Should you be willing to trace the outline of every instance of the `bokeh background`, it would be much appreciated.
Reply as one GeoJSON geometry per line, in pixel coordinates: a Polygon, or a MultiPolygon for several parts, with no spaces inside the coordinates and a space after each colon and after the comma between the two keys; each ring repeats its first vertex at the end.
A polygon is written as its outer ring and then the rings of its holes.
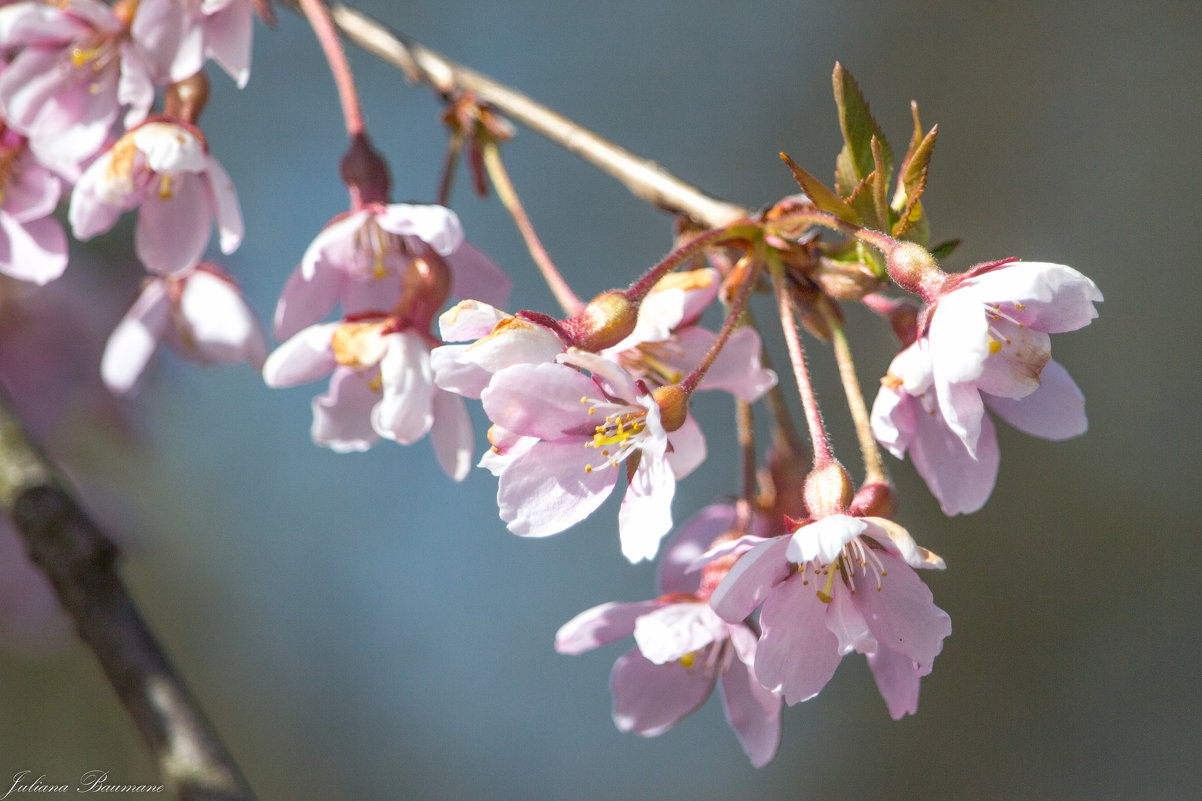
{"type": "MultiPolygon", "coordinates": [[[[777,151],[827,177],[840,144],[828,77],[837,59],[855,74],[897,151],[905,147],[911,97],[940,132],[925,200],[936,238],[963,238],[949,270],[1008,255],[1072,264],[1096,279],[1107,299],[1092,326],[1055,339],[1055,353],[1086,393],[1092,430],[1080,439],[1052,444],[1000,430],[1003,459],[997,490],[983,512],[946,520],[908,464],[891,464],[904,501],[900,520],[950,566],[927,580],[955,627],[923,688],[918,716],[891,722],[861,658],[849,658],[820,697],[785,711],[784,740],[774,765],[751,769],[714,702],[664,736],[648,740],[616,732],[609,717],[608,671],[624,645],[574,658],[552,651],[559,624],[598,602],[650,597],[652,567],[627,565],[618,552],[613,501],[584,525],[546,541],[511,537],[496,516],[494,478],[478,470],[460,487],[439,473],[426,443],[341,457],[309,444],[309,400],[322,386],[270,392],[250,369],[203,370],[164,357],[130,409],[128,433],[87,434],[81,425],[52,439],[128,549],[124,572],[151,622],[263,799],[977,798],[1184,799],[1202,788],[1202,549],[1198,519],[1200,212],[1202,102],[1201,12],[1195,3],[903,2],[637,2],[579,3],[373,0],[356,4],[434,48],[507,82],[714,194],[755,207],[796,190],[777,151]]],[[[257,29],[252,82],[241,92],[220,72],[203,123],[214,153],[235,179],[247,225],[246,243],[228,262],[264,315],[310,239],[347,201],[335,169],[345,141],[332,84],[311,34],[285,12],[276,31],[257,29]]],[[[89,653],[70,639],[34,635],[6,640],[0,659],[0,783],[21,769],[69,780],[92,768],[127,781],[153,781],[154,772],[89,653]]],[[[628,282],[668,250],[671,222],[592,169],[525,131],[505,150],[514,179],[548,248],[582,296],[628,282]]],[[[431,200],[444,146],[435,99],[362,53],[351,51],[372,135],[393,163],[395,199],[431,200]]],[[[553,308],[499,202],[476,200],[461,179],[454,200],[470,236],[518,281],[513,308],[553,308]]],[[[68,280],[94,300],[105,326],[115,323],[132,292],[128,227],[78,254],[68,280]]],[[[674,506],[678,520],[735,486],[727,408],[711,398],[699,405],[710,432],[711,461],[681,486],[674,506]]],[[[853,313],[853,342],[867,387],[885,369],[894,347],[883,325],[853,313]]],[[[839,452],[856,466],[855,445],[825,348],[814,346],[813,359],[839,452]]]]}

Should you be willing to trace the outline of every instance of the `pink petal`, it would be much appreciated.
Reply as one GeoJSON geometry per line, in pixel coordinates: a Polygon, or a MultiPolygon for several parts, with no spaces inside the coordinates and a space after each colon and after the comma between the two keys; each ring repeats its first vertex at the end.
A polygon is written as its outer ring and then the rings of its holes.
{"type": "Polygon", "coordinates": [[[831,602],[827,605],[826,626],[838,639],[838,652],[844,656],[854,650],[863,653],[871,653],[877,650],[877,641],[872,635],[867,624],[854,601],[854,595],[840,584],[834,588],[831,602]]]}
{"type": "MultiPolygon", "coordinates": [[[[700,383],[697,389],[724,390],[745,401],[754,402],[777,383],[777,375],[772,371],[761,366],[761,340],[754,328],[742,327],[734,332],[700,383]]],[[[682,341],[704,330],[697,328],[690,328],[680,334],[682,341]]]]}
{"type": "Polygon", "coordinates": [[[29,45],[45,46],[64,43],[87,36],[91,32],[91,28],[56,5],[47,5],[40,3],[24,2],[5,6],[0,11],[0,44],[7,48],[29,45]]]}
{"type": "Polygon", "coordinates": [[[137,228],[135,234],[135,248],[139,258],[148,270],[161,274],[175,273],[196,266],[202,258],[209,239],[212,217],[207,191],[202,178],[197,173],[177,173],[171,180],[171,191],[169,197],[163,197],[157,192],[150,193],[139,208],[137,228]]]}
{"type": "Polygon", "coordinates": [[[510,315],[491,305],[474,300],[463,300],[439,316],[439,329],[441,338],[447,342],[470,342],[488,336],[502,320],[511,319],[510,315]]]}
{"type": "Polygon", "coordinates": [[[307,280],[299,264],[289,276],[278,300],[273,321],[273,333],[277,339],[284,340],[324,318],[334,307],[341,292],[345,275],[341,271],[330,269],[315,270],[307,280]]]}
{"type": "Polygon", "coordinates": [[[874,401],[870,415],[873,434],[875,439],[897,458],[904,458],[907,449],[913,441],[916,434],[918,416],[925,414],[917,398],[907,393],[900,392],[882,384],[874,401]]]}
{"type": "MultiPolygon", "coordinates": [[[[499,371],[481,395],[484,411],[493,422],[517,434],[552,439],[564,436],[565,432],[582,432],[605,420],[605,407],[598,408],[595,415],[589,416],[589,404],[582,402],[582,398],[597,398],[599,394],[596,384],[586,376],[570,367],[553,363],[515,365],[499,371]]],[[[596,453],[585,451],[583,441],[577,440],[581,464],[596,453]]]]}
{"type": "Polygon", "coordinates": [[[715,615],[707,603],[699,601],[666,604],[641,616],[635,621],[634,636],[640,652],[648,661],[660,665],[676,661],[713,643],[724,641],[727,637],[727,624],[715,615]]]}
{"type": "Polygon", "coordinates": [[[919,690],[919,673],[914,661],[895,651],[882,647],[875,653],[867,655],[868,663],[880,692],[886,703],[892,718],[897,721],[907,714],[914,714],[917,710],[919,690]]]}
{"type": "MultiPolygon", "coordinates": [[[[971,455],[976,456],[984,418],[984,406],[978,389],[972,383],[958,383],[948,384],[935,381],[936,393],[939,411],[950,430],[959,436],[971,455]]],[[[923,417],[920,413],[916,417],[923,417]]]]}
{"type": "Polygon", "coordinates": [[[766,688],[783,694],[786,702],[791,705],[812,698],[826,685],[841,660],[838,640],[825,624],[827,607],[815,594],[819,587],[813,580],[806,584],[799,573],[777,586],[765,600],[760,615],[761,635],[754,661],[754,674],[766,688]]]}
{"type": "Polygon", "coordinates": [[[445,259],[452,272],[452,286],[451,291],[456,297],[476,299],[500,307],[506,306],[513,282],[493,261],[469,242],[465,241],[445,259]]]}
{"type": "Polygon", "coordinates": [[[219,233],[219,244],[222,252],[228,255],[239,248],[244,234],[244,225],[233,182],[220,163],[211,156],[207,156],[208,181],[211,188],[214,219],[219,233]]]}
{"type": "Polygon", "coordinates": [[[28,222],[45,218],[53,213],[57,207],[62,191],[62,182],[49,170],[38,164],[27,150],[18,157],[7,182],[4,186],[2,201],[4,213],[21,222],[28,222]]]}
{"type": "Polygon", "coordinates": [[[1062,440],[1083,434],[1088,426],[1084,408],[1084,397],[1066,370],[1055,361],[1049,361],[1040,375],[1041,385],[1035,392],[1019,400],[983,395],[984,401],[988,407],[1009,424],[1028,434],[1051,440],[1062,440]]]}
{"type": "Polygon", "coordinates": [[[704,507],[681,525],[672,539],[657,567],[657,588],[662,593],[693,592],[699,587],[700,574],[685,572],[689,565],[703,553],[716,538],[733,527],[736,518],[734,505],[727,503],[719,503],[704,507]]]}
{"type": "Polygon", "coordinates": [[[81,241],[86,241],[112,227],[124,209],[122,204],[115,202],[108,202],[108,198],[113,195],[105,176],[112,163],[112,151],[107,151],[85,170],[76,185],[71,195],[68,216],[74,237],[81,241]]]}
{"type": "Polygon", "coordinates": [[[370,215],[368,211],[359,211],[333,221],[320,231],[303,254],[300,269],[306,279],[311,279],[315,272],[324,269],[347,271],[353,266],[347,262],[350,256],[355,235],[366,223],[370,215]]]}
{"type": "Polygon", "coordinates": [[[684,668],[678,663],[656,665],[648,661],[635,649],[620,657],[615,663],[610,678],[611,689],[614,697],[613,718],[618,729],[625,732],[634,732],[646,737],[662,734],[702,705],[711,693],[714,685],[714,677],[707,672],[684,668]]]}
{"type": "Polygon", "coordinates": [[[715,612],[729,623],[740,623],[754,610],[775,587],[792,573],[793,566],[785,556],[791,537],[781,536],[757,546],[739,558],[729,573],[716,589],[710,599],[715,612]]]}
{"type": "Polygon", "coordinates": [[[100,370],[103,381],[112,392],[119,395],[129,393],[144,370],[158,343],[159,339],[168,324],[169,304],[163,281],[152,281],[143,290],[133,305],[110,335],[101,360],[100,370]]]}
{"type": "Polygon", "coordinates": [[[856,572],[856,602],[870,629],[882,648],[896,650],[922,667],[929,668],[942,648],[942,640],[951,633],[951,622],[947,614],[934,605],[931,592],[914,570],[901,560],[887,553],[877,552],[876,556],[881,562],[884,570],[878,591],[874,578],[856,572]]]}
{"type": "Polygon", "coordinates": [[[226,5],[224,9],[211,15],[207,24],[205,34],[206,53],[224,69],[235,81],[239,89],[244,88],[248,82],[252,56],[253,20],[250,3],[243,0],[235,0],[226,5]]]}
{"type": "Polygon", "coordinates": [[[339,453],[368,450],[379,438],[370,423],[371,410],[381,397],[369,384],[375,377],[374,371],[358,371],[340,366],[335,370],[330,382],[329,391],[324,395],[314,398],[312,405],[314,417],[311,432],[313,442],[339,453]]]}
{"type": "Polygon", "coordinates": [[[411,331],[386,336],[387,349],[380,365],[383,396],[373,409],[371,416],[372,424],[377,434],[405,445],[414,443],[429,431],[433,423],[432,398],[434,389],[427,348],[422,339],[411,331]]]}
{"type": "Polygon", "coordinates": [[[966,447],[961,437],[951,430],[941,416],[927,414],[920,411],[917,415],[917,428],[910,444],[909,455],[916,469],[947,515],[966,514],[979,510],[988,499],[996,482],[1000,457],[994,426],[988,416],[982,416],[975,457],[966,447]]]}
{"type": "Polygon", "coordinates": [[[191,343],[203,362],[227,362],[246,361],[260,370],[267,355],[265,338],[257,318],[236,285],[205,270],[197,270],[187,278],[180,300],[180,312],[191,328],[191,343]]]}
{"type": "Polygon", "coordinates": [[[816,558],[823,564],[830,564],[838,557],[844,546],[867,528],[867,524],[862,520],[845,515],[830,515],[800,528],[793,534],[786,552],[786,557],[792,562],[803,566],[816,558]]]}
{"type": "Polygon", "coordinates": [[[1006,321],[994,322],[995,333],[1004,338],[1004,343],[999,350],[985,360],[981,374],[974,382],[980,391],[1003,397],[1020,398],[1029,395],[1038,388],[1040,381],[1040,372],[1050,359],[1050,338],[1048,334],[1028,328],[1021,328],[1006,321]]]}
{"type": "Polygon", "coordinates": [[[744,751],[755,767],[762,767],[771,762],[777,751],[781,738],[781,698],[761,685],[742,662],[737,659],[731,661],[721,678],[720,687],[726,720],[737,736],[744,751]]]}
{"type": "MultiPolygon", "coordinates": [[[[377,223],[384,231],[403,236],[414,236],[426,243],[441,256],[446,257],[458,248],[464,240],[462,226],[456,214],[443,206],[428,204],[398,204],[388,204],[380,213],[374,215],[377,223]]],[[[492,305],[505,305],[501,302],[492,305]]]]}
{"type": "Polygon", "coordinates": [[[677,479],[682,479],[702,464],[707,456],[706,440],[700,426],[690,414],[681,427],[667,436],[671,447],[667,456],[673,472],[677,479]]]}
{"type": "Polygon", "coordinates": [[[300,332],[281,345],[267,357],[262,371],[266,385],[275,388],[287,387],[316,380],[328,374],[338,366],[332,350],[332,339],[334,332],[340,323],[329,323],[310,327],[300,332]]]}
{"type": "Polygon", "coordinates": [[[430,431],[431,442],[438,461],[445,473],[455,481],[463,481],[470,470],[475,442],[473,429],[466,405],[461,398],[451,393],[435,390],[432,398],[433,424],[430,431]]]}
{"type": "Polygon", "coordinates": [[[586,458],[590,453],[580,441],[557,442],[540,441],[514,459],[499,477],[497,500],[501,519],[507,522],[510,531],[521,536],[543,537],[557,533],[586,518],[609,496],[618,480],[619,468],[603,468],[585,471],[586,458]]]}
{"type": "Polygon", "coordinates": [[[988,333],[988,322],[984,306],[976,296],[959,290],[953,290],[939,300],[931,319],[928,341],[935,382],[953,383],[975,381],[982,371],[985,359],[990,355],[990,339],[988,333]]]}
{"type": "Polygon", "coordinates": [[[43,285],[61,276],[68,263],[66,235],[58,221],[51,217],[20,223],[0,210],[0,272],[11,277],[43,285]]]}
{"type": "Polygon", "coordinates": [[[633,635],[635,620],[661,606],[657,601],[643,601],[632,603],[609,602],[592,608],[581,613],[563,625],[556,634],[555,643],[556,651],[563,654],[576,655],[633,635]]]}
{"type": "Polygon", "coordinates": [[[1094,282],[1073,268],[1051,263],[1017,262],[970,279],[963,286],[972,290],[977,296],[994,304],[1004,304],[1001,310],[1017,322],[1046,333],[1058,333],[1076,330],[1084,326],[1098,315],[1093,303],[1103,301],[1102,294],[1094,282]],[[1025,308],[1015,309],[1014,303],[1020,304],[1025,308]]]}
{"type": "Polygon", "coordinates": [[[619,511],[619,531],[623,555],[632,563],[645,559],[654,559],[661,538],[671,530],[672,522],[670,509],[675,490],[675,479],[665,459],[644,454],[630,481],[619,511]]]}
{"type": "Polygon", "coordinates": [[[468,345],[442,345],[431,350],[430,358],[435,384],[442,389],[467,398],[478,399],[491,380],[492,374],[477,365],[463,360],[463,354],[468,345]]]}

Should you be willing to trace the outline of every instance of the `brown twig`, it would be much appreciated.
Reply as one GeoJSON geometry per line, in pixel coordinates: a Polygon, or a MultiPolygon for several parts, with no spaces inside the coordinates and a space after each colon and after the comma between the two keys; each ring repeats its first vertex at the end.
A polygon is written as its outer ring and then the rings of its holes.
{"type": "Polygon", "coordinates": [[[254,796],[205,717],[165,657],[116,572],[117,549],[84,512],[59,479],[53,467],[33,445],[8,406],[7,398],[0,397],[0,510],[8,514],[22,536],[31,561],[49,578],[60,604],[71,617],[80,638],[94,654],[145,741],[161,773],[165,787],[183,801],[252,801],[254,796]]]}

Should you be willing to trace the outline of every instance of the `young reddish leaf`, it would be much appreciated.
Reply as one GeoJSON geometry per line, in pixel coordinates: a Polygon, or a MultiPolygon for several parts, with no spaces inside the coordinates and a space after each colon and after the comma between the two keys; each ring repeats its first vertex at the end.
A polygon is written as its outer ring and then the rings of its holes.
{"type": "Polygon", "coordinates": [[[810,199],[818,209],[828,212],[850,223],[859,224],[860,220],[853,208],[820,181],[806,171],[786,154],[782,152],[780,156],[790,168],[795,179],[803,191],[810,199]]]}
{"type": "Polygon", "coordinates": [[[873,156],[874,168],[872,172],[872,198],[877,220],[885,224],[883,228],[878,227],[877,230],[888,232],[889,210],[887,197],[890,165],[885,161],[882,142],[875,134],[870,141],[870,148],[873,156]]]}
{"type": "Polygon", "coordinates": [[[904,204],[893,232],[894,236],[899,236],[924,219],[924,214],[919,200],[925,190],[930,158],[937,136],[937,126],[934,126],[911,150],[900,170],[898,192],[904,196],[904,204]]]}
{"type": "MultiPolygon", "coordinates": [[[[832,78],[836,103],[845,144],[837,158],[836,167],[836,190],[846,198],[850,196],[857,186],[875,167],[871,144],[873,136],[880,140],[885,164],[891,166],[892,154],[884,135],[869,111],[869,107],[852,76],[837,62],[832,78]]],[[[889,177],[886,172],[886,184],[889,177]]]]}

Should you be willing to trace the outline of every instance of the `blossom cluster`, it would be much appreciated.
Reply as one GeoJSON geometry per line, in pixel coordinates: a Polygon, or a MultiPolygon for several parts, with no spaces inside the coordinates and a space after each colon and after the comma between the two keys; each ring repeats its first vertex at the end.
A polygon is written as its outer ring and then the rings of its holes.
{"type": "MultiPolygon", "coordinates": [[[[250,77],[251,0],[123,0],[112,6],[92,0],[11,3],[0,9],[0,274],[41,285],[56,279],[67,266],[66,233],[52,214],[67,192],[70,233],[81,242],[109,231],[124,213],[136,210],[134,252],[147,274],[135,301],[108,338],[99,373],[114,394],[131,393],[160,342],[200,363],[248,361],[272,388],[329,380],[312,404],[311,440],[340,453],[366,450],[385,440],[408,446],[428,436],[438,465],[452,480],[463,481],[474,463],[497,478],[497,515],[514,535],[537,538],[558,534],[597,513],[616,492],[618,547],[631,563],[661,555],[654,599],[600,604],[567,622],[555,638],[557,650],[574,655],[631,636],[636,644],[612,668],[613,718],[620,729],[648,736],[664,733],[720,688],[727,719],[753,765],[769,763],[779,746],[782,707],[815,697],[849,653],[864,654],[891,717],[910,715],[952,624],[917,571],[945,566],[895,520],[898,503],[874,440],[900,459],[907,454],[947,515],[978,511],[994,489],[1000,459],[992,415],[1033,436],[1061,440],[1086,431],[1083,394],[1050,353],[1050,334],[1080,329],[1093,319],[1102,294],[1090,279],[1065,265],[1007,259],[947,275],[927,248],[928,225],[920,202],[934,135],[917,128],[888,203],[892,155],[851,79],[837,67],[835,78],[845,141],[832,190],[789,161],[804,193],[705,233],[683,229],[676,250],[632,284],[581,303],[564,293],[564,316],[508,308],[511,279],[466,238],[459,216],[445,205],[392,202],[387,166],[370,145],[356,112],[346,112],[351,146],[341,165],[351,201],[319,232],[285,281],[273,318],[274,350],[231,276],[207,258],[214,226],[223,255],[238,249],[244,228],[232,182],[197,127],[207,85],[202,70],[211,58],[242,87],[250,77]],[[676,524],[675,487],[707,460],[706,439],[690,405],[699,390],[729,395],[740,427],[745,486],[676,524]],[[858,433],[866,477],[858,484],[835,457],[809,379],[796,319],[820,340],[833,340],[858,433]],[[757,480],[752,407],[779,388],[751,309],[751,296],[770,282],[807,422],[811,448],[799,444],[779,394],[769,406],[775,436],[757,480]],[[888,318],[901,343],[868,415],[848,352],[839,303],[860,302],[888,318]],[[478,402],[490,425],[480,447],[467,402],[478,402]],[[883,294],[894,286],[919,297],[921,308],[883,294]],[[823,241],[819,228],[837,230],[843,240],[823,241]]],[[[457,97],[454,135],[491,154],[504,128],[469,97],[457,97]]]]}
{"type": "Polygon", "coordinates": [[[232,254],[243,238],[243,222],[233,185],[196,124],[207,87],[202,68],[212,58],[242,87],[249,78],[252,29],[251,0],[213,0],[202,3],[170,0],[126,0],[111,6],[96,0],[65,0],[55,3],[25,1],[0,7],[0,274],[41,285],[60,277],[68,263],[66,231],[52,215],[61,199],[68,200],[68,224],[75,239],[84,242],[111,229],[125,212],[136,210],[135,253],[148,274],[143,289],[111,337],[102,362],[102,377],[114,393],[130,393],[160,341],[199,363],[245,361],[259,366],[267,353],[261,327],[233,279],[217,265],[203,261],[214,225],[218,230],[221,253],[232,254]],[[161,113],[152,113],[160,89],[164,107],[161,113]]]}

